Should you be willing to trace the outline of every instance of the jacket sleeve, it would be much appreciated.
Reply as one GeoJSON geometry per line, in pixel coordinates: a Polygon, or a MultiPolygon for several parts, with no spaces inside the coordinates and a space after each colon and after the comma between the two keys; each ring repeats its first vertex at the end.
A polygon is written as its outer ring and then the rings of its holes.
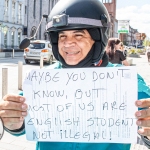
{"type": "Polygon", "coordinates": [[[150,149],[150,141],[147,137],[143,136],[141,136],[141,139],[145,146],[149,149],[150,149]]]}
{"type": "MultiPolygon", "coordinates": [[[[138,76],[138,99],[140,100],[141,99],[150,98],[150,88],[145,82],[143,78],[139,75],[138,76]]],[[[141,142],[139,144],[141,143],[145,145],[146,147],[150,149],[150,141],[147,137],[143,136],[141,136],[140,140],[141,142]]]]}

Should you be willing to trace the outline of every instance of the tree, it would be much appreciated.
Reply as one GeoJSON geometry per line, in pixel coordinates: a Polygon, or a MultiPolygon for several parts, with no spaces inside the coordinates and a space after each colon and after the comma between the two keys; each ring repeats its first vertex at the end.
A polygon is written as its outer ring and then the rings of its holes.
{"type": "Polygon", "coordinates": [[[150,39],[148,38],[146,38],[143,43],[144,46],[146,46],[150,45],[150,39]]]}

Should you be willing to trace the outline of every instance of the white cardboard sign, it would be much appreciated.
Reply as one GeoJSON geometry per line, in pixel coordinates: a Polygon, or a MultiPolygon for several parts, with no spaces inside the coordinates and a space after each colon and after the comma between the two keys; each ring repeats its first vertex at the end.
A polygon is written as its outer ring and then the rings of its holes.
{"type": "Polygon", "coordinates": [[[28,115],[25,120],[26,134],[28,140],[39,141],[49,141],[72,142],[89,142],[94,143],[98,142],[121,143],[136,143],[137,131],[136,120],[134,114],[137,109],[134,105],[135,100],[137,100],[137,73],[135,67],[121,67],[107,68],[109,67],[99,68],[93,68],[69,69],[45,69],[33,70],[26,76],[23,87],[24,94],[28,105],[28,115]]]}

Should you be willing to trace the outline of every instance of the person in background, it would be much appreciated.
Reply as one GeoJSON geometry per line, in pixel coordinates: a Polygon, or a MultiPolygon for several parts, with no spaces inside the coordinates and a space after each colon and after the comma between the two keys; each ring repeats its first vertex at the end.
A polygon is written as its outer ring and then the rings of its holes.
{"type": "MultiPolygon", "coordinates": [[[[51,12],[48,19],[49,23],[47,24],[46,31],[49,35],[52,46],[52,49],[55,57],[58,61],[49,67],[55,69],[72,68],[99,67],[100,70],[102,67],[111,67],[122,66],[120,65],[114,65],[108,61],[108,57],[105,51],[109,35],[109,26],[110,20],[108,12],[103,3],[98,0],[60,0],[54,7],[51,12]]],[[[18,95],[8,94],[4,96],[3,100],[0,101],[0,115],[4,123],[4,127],[6,131],[14,135],[18,135],[25,134],[25,129],[24,118],[26,117],[28,105],[26,103],[26,99],[22,94],[18,95]]],[[[142,108],[147,107],[147,109],[134,112],[137,119],[137,125],[141,127],[138,131],[142,136],[144,142],[148,144],[149,141],[148,136],[150,136],[150,120],[147,119],[150,118],[150,98],[150,90],[140,75],[137,76],[138,90],[138,99],[140,100],[135,100],[136,107],[142,108]]],[[[118,142],[118,143],[89,143],[63,142],[43,142],[39,141],[36,145],[36,150],[101,150],[130,150],[130,144],[126,144],[118,142]]],[[[112,46],[113,50],[120,42],[116,40],[112,46]]]]}
{"type": "Polygon", "coordinates": [[[124,55],[122,50],[121,49],[121,45],[122,41],[121,43],[120,39],[116,38],[109,38],[108,43],[106,47],[106,51],[108,55],[109,59],[110,62],[114,64],[122,64],[126,66],[129,66],[129,64],[126,59],[125,55],[124,55]]]}
{"type": "Polygon", "coordinates": [[[123,53],[125,57],[126,59],[127,57],[127,51],[124,46],[122,42],[121,41],[120,49],[123,53]]]}
{"type": "Polygon", "coordinates": [[[149,64],[150,62],[150,44],[146,49],[146,53],[149,64]]]}

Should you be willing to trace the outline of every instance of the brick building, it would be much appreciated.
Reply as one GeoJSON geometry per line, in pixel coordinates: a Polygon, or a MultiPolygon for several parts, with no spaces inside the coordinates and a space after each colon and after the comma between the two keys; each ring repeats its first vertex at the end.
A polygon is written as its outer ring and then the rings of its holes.
{"type": "Polygon", "coordinates": [[[103,1],[103,3],[107,9],[109,13],[111,22],[111,23],[110,37],[118,37],[118,22],[116,18],[116,0],[101,0],[102,3],[103,1]]]}
{"type": "Polygon", "coordinates": [[[122,33],[118,34],[118,20],[116,18],[116,6],[117,0],[101,0],[101,2],[103,2],[109,13],[111,21],[111,26],[110,37],[116,37],[120,38],[122,42],[126,45],[131,45],[135,46],[136,42],[137,43],[140,45],[142,43],[141,40],[139,40],[137,41],[135,37],[135,34],[138,33],[138,30],[133,28],[129,25],[129,33],[122,33]]]}
{"type": "MultiPolygon", "coordinates": [[[[12,49],[19,50],[19,45],[22,40],[26,37],[32,37],[34,34],[39,24],[43,14],[44,14],[48,15],[53,7],[59,0],[1,0],[0,3],[1,12],[0,15],[0,51],[12,51],[12,49]]],[[[36,37],[38,39],[45,39],[46,35],[44,34],[46,23],[46,19],[43,19],[43,21],[40,27],[36,37]]]]}
{"type": "Polygon", "coordinates": [[[25,11],[25,0],[1,0],[0,3],[0,11],[1,9],[0,18],[0,51],[8,49],[9,50],[13,48],[18,48],[20,42],[23,38],[22,33],[23,26],[25,22],[24,23],[25,11]]]}

